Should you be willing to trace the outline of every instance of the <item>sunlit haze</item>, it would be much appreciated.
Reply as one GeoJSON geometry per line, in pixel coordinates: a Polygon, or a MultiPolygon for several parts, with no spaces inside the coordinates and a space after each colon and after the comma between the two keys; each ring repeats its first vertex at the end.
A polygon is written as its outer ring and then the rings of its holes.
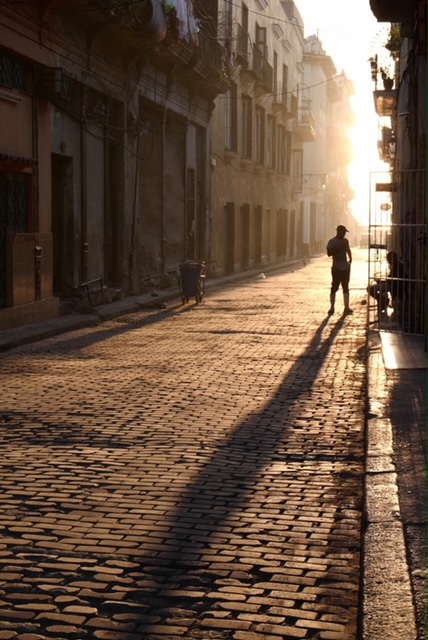
{"type": "Polygon", "coordinates": [[[373,91],[374,87],[371,79],[369,57],[374,54],[380,32],[385,29],[385,25],[377,22],[371,11],[369,0],[361,0],[352,3],[341,0],[327,0],[323,2],[316,0],[294,0],[303,20],[305,37],[317,34],[327,55],[331,57],[338,72],[344,70],[347,76],[353,83],[355,90],[353,101],[355,117],[355,126],[351,134],[355,155],[349,174],[350,183],[355,192],[355,200],[349,205],[354,216],[361,224],[366,224],[368,217],[370,171],[385,171],[388,166],[380,161],[377,149],[378,127],[378,118],[374,108],[373,91]]]}

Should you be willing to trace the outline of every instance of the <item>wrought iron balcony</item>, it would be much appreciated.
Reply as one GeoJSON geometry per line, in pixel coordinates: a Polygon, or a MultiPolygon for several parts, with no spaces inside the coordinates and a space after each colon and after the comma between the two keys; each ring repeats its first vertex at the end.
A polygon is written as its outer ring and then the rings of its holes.
{"type": "Polygon", "coordinates": [[[188,32],[184,34],[178,31],[174,13],[166,13],[160,0],[149,0],[139,3],[125,3],[121,0],[89,0],[108,15],[108,21],[113,22],[123,31],[125,40],[130,39],[135,43],[139,41],[139,48],[146,52],[154,66],[168,73],[174,68],[174,77],[199,93],[211,98],[229,89],[227,59],[217,37],[217,21],[214,12],[210,21],[206,19],[210,10],[201,3],[194,3],[195,18],[201,11],[204,18],[202,29],[196,33],[188,32]]]}
{"type": "MultiPolygon", "coordinates": [[[[167,32],[167,20],[161,0],[146,0],[136,3],[125,3],[121,0],[87,0],[86,4],[89,10],[80,13],[84,18],[85,25],[93,32],[94,36],[106,35],[112,44],[117,44],[124,48],[139,49],[144,48],[165,39],[167,32]]],[[[61,0],[61,7],[65,12],[69,6],[74,4],[69,1],[61,0]]],[[[79,19],[79,12],[74,12],[73,17],[79,19]]]]}
{"type": "Polygon", "coordinates": [[[234,27],[235,33],[234,31],[233,53],[234,51],[235,59],[237,64],[248,64],[251,47],[249,35],[243,28],[239,23],[235,23],[234,27]]]}
{"type": "MultiPolygon", "coordinates": [[[[188,62],[176,70],[176,75],[177,79],[187,86],[205,97],[213,99],[217,94],[224,93],[230,88],[229,71],[224,56],[224,51],[217,41],[212,39],[201,34],[200,39],[199,46],[193,50],[192,55],[188,62]]],[[[171,53],[171,47],[167,45],[159,48],[159,55],[163,55],[167,52],[171,53]]]]}
{"type": "Polygon", "coordinates": [[[273,93],[273,69],[260,49],[256,45],[252,45],[250,54],[249,52],[248,63],[242,69],[242,73],[247,73],[256,83],[256,87],[259,91],[261,90],[265,93],[273,93]]]}
{"type": "Polygon", "coordinates": [[[310,108],[310,101],[305,101],[299,109],[298,112],[298,119],[293,128],[293,133],[303,142],[308,142],[315,141],[316,139],[315,123],[313,114],[310,108]]]}
{"type": "Polygon", "coordinates": [[[294,117],[294,115],[292,111],[291,102],[292,95],[287,91],[287,86],[282,83],[276,83],[274,88],[273,101],[273,107],[274,113],[278,113],[279,115],[283,115],[286,119],[294,117]]]}

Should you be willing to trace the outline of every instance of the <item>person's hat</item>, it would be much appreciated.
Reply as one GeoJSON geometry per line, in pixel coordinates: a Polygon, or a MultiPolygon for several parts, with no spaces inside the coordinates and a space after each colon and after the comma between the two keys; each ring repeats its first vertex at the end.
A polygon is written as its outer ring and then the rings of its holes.
{"type": "Polygon", "coordinates": [[[349,230],[343,225],[338,225],[336,229],[336,231],[340,231],[349,232],[349,230]]]}

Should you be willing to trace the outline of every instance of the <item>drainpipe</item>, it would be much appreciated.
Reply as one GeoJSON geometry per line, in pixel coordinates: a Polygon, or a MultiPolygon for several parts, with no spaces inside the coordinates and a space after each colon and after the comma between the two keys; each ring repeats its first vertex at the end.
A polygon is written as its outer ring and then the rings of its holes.
{"type": "MultiPolygon", "coordinates": [[[[186,118],[185,125],[185,132],[184,155],[184,165],[183,169],[184,173],[184,189],[185,193],[184,202],[184,209],[183,232],[183,261],[185,261],[187,257],[188,253],[188,246],[189,242],[188,237],[188,187],[189,189],[188,180],[188,170],[187,166],[188,160],[188,140],[189,122],[189,118],[186,118]]],[[[195,236],[196,234],[196,223],[195,225],[195,236]]],[[[196,205],[195,210],[194,215],[196,215],[196,205]]]]}
{"type": "Polygon", "coordinates": [[[135,235],[137,212],[138,177],[139,175],[139,158],[140,138],[141,134],[137,129],[136,153],[135,164],[134,186],[133,201],[133,209],[131,235],[131,249],[128,258],[129,280],[129,289],[130,293],[135,295],[134,279],[135,273],[135,235]]]}
{"type": "MultiPolygon", "coordinates": [[[[428,286],[427,277],[425,274],[425,324],[424,330],[425,336],[425,345],[424,343],[425,352],[428,353],[428,286]]],[[[428,238],[428,169],[425,167],[425,221],[426,219],[425,228],[425,239],[428,238]]],[[[428,251],[425,251],[425,273],[428,274],[428,251]]]]}
{"type": "Polygon", "coordinates": [[[163,275],[165,272],[165,247],[166,243],[165,232],[165,224],[166,184],[166,130],[167,109],[165,106],[163,110],[162,129],[162,180],[161,203],[161,271],[163,275]]]}
{"type": "MultiPolygon", "coordinates": [[[[38,301],[42,299],[42,248],[39,244],[40,219],[39,198],[39,166],[38,161],[39,131],[38,108],[38,102],[36,97],[33,97],[32,102],[32,192],[31,196],[33,211],[33,222],[32,220],[33,231],[36,235],[34,237],[35,245],[34,249],[35,295],[35,300],[38,301]]],[[[31,231],[31,220],[29,215],[27,231],[31,231]]],[[[31,210],[31,203],[29,209],[29,214],[31,210]]],[[[53,275],[51,271],[52,280],[53,275]]]]}
{"type": "Polygon", "coordinates": [[[38,150],[39,146],[39,129],[38,106],[38,101],[36,97],[33,97],[32,104],[32,156],[33,160],[32,169],[32,187],[33,223],[33,230],[38,233],[40,229],[39,208],[39,166],[38,162],[39,156],[38,150]]]}
{"type": "Polygon", "coordinates": [[[81,282],[88,282],[88,253],[87,230],[87,151],[85,125],[85,113],[86,91],[84,91],[84,95],[82,109],[82,118],[80,122],[80,152],[81,196],[81,282]]]}

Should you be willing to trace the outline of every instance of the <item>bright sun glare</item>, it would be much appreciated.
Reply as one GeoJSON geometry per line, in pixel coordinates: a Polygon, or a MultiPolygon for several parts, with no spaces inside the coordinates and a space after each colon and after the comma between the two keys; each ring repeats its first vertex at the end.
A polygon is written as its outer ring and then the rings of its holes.
{"type": "Polygon", "coordinates": [[[368,224],[369,208],[369,192],[370,172],[375,171],[385,171],[388,166],[380,161],[377,148],[378,132],[378,120],[375,110],[373,96],[374,87],[371,78],[369,60],[383,27],[376,20],[371,11],[369,0],[364,0],[354,3],[343,2],[343,0],[327,0],[321,4],[318,0],[295,0],[303,21],[305,37],[317,33],[327,55],[331,57],[339,73],[343,69],[354,85],[355,95],[352,100],[354,108],[355,125],[350,135],[355,155],[349,171],[349,180],[355,195],[354,201],[350,203],[350,209],[356,220],[363,225],[368,224]]]}

